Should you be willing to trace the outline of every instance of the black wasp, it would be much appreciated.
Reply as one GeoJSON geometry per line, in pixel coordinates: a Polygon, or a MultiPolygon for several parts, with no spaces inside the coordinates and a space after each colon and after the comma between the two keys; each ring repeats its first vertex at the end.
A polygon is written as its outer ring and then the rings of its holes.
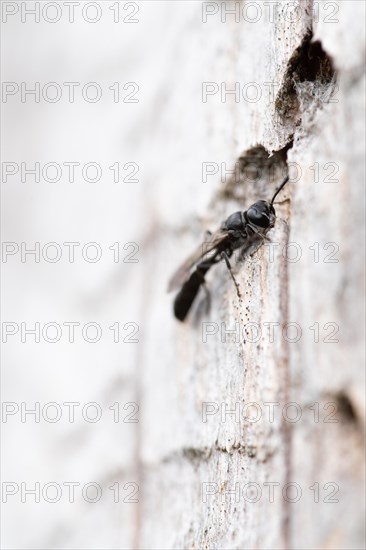
{"type": "Polygon", "coordinates": [[[209,235],[208,239],[182,264],[172,276],[169,282],[168,291],[181,287],[174,301],[174,313],[177,320],[184,321],[200,288],[205,282],[205,275],[213,265],[224,259],[239,293],[239,289],[232,272],[229,260],[235,250],[241,248],[244,253],[257,243],[265,241],[267,232],[275,226],[276,214],[273,205],[275,198],[290,178],[286,177],[274,194],[270,202],[264,200],[260,200],[251,205],[247,211],[238,211],[228,217],[217,231],[209,235]]]}

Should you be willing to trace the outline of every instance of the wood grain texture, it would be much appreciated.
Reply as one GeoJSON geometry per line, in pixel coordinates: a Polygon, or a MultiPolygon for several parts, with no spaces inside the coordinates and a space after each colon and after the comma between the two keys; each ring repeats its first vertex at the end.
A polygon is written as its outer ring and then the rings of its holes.
{"type": "MultiPolygon", "coordinates": [[[[287,2],[276,8],[274,23],[263,17],[256,23],[228,24],[224,52],[218,47],[208,63],[220,66],[220,81],[278,83],[275,98],[264,92],[259,102],[217,103],[207,113],[207,139],[213,144],[211,160],[248,159],[263,171],[253,182],[244,174],[239,181],[217,182],[201,228],[194,223],[161,240],[156,249],[166,250],[174,268],[200,237],[200,231],[259,198],[269,198],[279,177],[270,179],[265,154],[289,148],[275,164],[290,173],[292,183],[279,199],[277,225],[271,235],[273,245],[234,268],[245,299],[240,303],[223,264],[216,268],[209,281],[212,305],[207,315],[203,296],[183,327],[159,311],[155,297],[146,315],[147,327],[155,327],[144,346],[143,410],[141,530],[138,537],[141,548],[363,548],[362,514],[364,509],[363,486],[364,381],[362,335],[364,330],[363,287],[363,259],[358,252],[364,223],[364,173],[363,168],[364,126],[364,78],[362,68],[363,33],[348,39],[350,20],[361,18],[363,8],[359,2],[340,2],[335,23],[325,24],[327,3],[319,3],[319,22],[314,20],[311,2],[301,2],[301,17],[290,25],[284,16],[287,2]],[[254,325],[262,331],[255,342],[254,325]],[[336,342],[331,342],[333,328],[337,327],[336,342]],[[313,340],[319,326],[319,343],[313,340]],[[230,128],[231,144],[224,129],[230,128]],[[273,326],[273,342],[268,333],[273,326]]],[[[166,262],[154,260],[155,283],[161,276],[166,262]]],[[[206,38],[210,25],[200,30],[206,38]]]]}
{"type": "MultiPolygon", "coordinates": [[[[101,2],[103,17],[98,25],[81,20],[82,4],[75,9],[75,23],[68,22],[65,2],[58,2],[64,13],[60,23],[35,22],[31,13],[25,25],[20,17],[26,1],[4,27],[4,80],[22,83],[80,82],[75,103],[21,102],[19,94],[3,104],[7,162],[81,162],[75,181],[50,182],[21,181],[20,173],[3,186],[5,239],[34,247],[34,243],[79,243],[76,262],[21,262],[19,253],[4,264],[9,289],[4,295],[4,319],[34,323],[78,321],[76,341],[21,343],[19,332],[7,345],[2,400],[21,403],[80,403],[76,422],[21,422],[19,413],[3,425],[3,480],[61,484],[64,498],[58,503],[11,497],[4,508],[2,541],[5,548],[104,549],[235,549],[365,549],[364,515],[364,284],[365,4],[362,0],[304,0],[201,2],[138,1],[138,24],[114,23],[116,2],[101,2]],[[210,311],[202,291],[184,324],[175,321],[172,310],[174,295],[166,293],[169,276],[202,240],[207,229],[214,230],[233,212],[246,209],[258,199],[269,199],[288,170],[291,180],[276,201],[277,222],[268,242],[255,254],[232,264],[243,297],[240,301],[224,263],[215,266],[207,277],[211,300],[210,311]],[[139,103],[114,103],[110,86],[132,82],[139,84],[139,103]],[[94,81],[103,83],[103,99],[95,104],[82,101],[82,84],[94,81]],[[103,165],[103,178],[94,184],[81,179],[81,166],[93,160],[103,165]],[[90,344],[80,337],[82,325],[96,321],[103,329],[102,341],[90,344]],[[82,261],[82,245],[99,241],[104,251],[100,263],[82,261]],[[104,412],[101,422],[86,422],[80,412],[84,404],[97,402],[104,412]],[[97,502],[86,502],[80,488],[91,481],[99,482],[104,496],[97,502]],[[131,161],[139,164],[138,183],[123,181],[122,167],[131,161]],[[125,243],[138,243],[138,263],[125,263],[125,243]],[[138,324],[138,342],[124,342],[128,322],[138,324]],[[78,482],[76,502],[69,502],[64,482],[78,482]],[[129,483],[138,483],[138,503],[126,501],[129,483]],[[133,404],[139,405],[138,422],[125,422],[133,404]],[[121,162],[121,181],[115,183],[110,166],[121,162]],[[202,98],[203,83],[211,83],[216,93],[202,98]],[[122,336],[117,343],[111,329],[118,321],[122,336]],[[120,500],[115,503],[111,486],[119,482],[120,500]],[[121,249],[121,259],[114,261],[113,242],[121,249]],[[214,13],[203,20],[203,11],[209,4],[214,13]],[[228,9],[239,11],[238,20],[224,11],[228,9]],[[121,408],[117,422],[114,415],[116,403],[121,408]],[[204,176],[205,162],[214,172],[204,176]]],[[[120,9],[121,19],[131,11],[120,9]]]]}

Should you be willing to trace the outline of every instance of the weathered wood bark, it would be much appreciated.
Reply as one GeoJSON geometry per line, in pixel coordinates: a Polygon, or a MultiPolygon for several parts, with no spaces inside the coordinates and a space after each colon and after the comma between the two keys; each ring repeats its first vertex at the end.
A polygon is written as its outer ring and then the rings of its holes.
{"type": "Polygon", "coordinates": [[[212,296],[211,313],[205,314],[204,297],[184,326],[171,321],[168,313],[159,309],[160,292],[153,293],[145,313],[146,336],[141,371],[142,400],[141,479],[142,494],[138,540],[141,548],[363,548],[363,450],[364,378],[362,336],[364,330],[362,232],[364,221],[364,141],[363,2],[323,3],[315,5],[302,1],[298,16],[290,25],[285,15],[290,3],[283,2],[274,9],[274,20],[264,16],[255,22],[197,25],[193,47],[186,44],[180,70],[170,101],[169,118],[176,108],[178,141],[168,145],[167,155],[184,141],[183,132],[190,132],[191,151],[184,146],[174,171],[162,178],[170,189],[171,231],[155,240],[150,287],[164,288],[167,263],[172,270],[199,240],[205,227],[213,229],[218,220],[260,198],[268,198],[288,168],[292,181],[277,205],[278,222],[272,236],[274,256],[268,251],[235,267],[244,298],[240,304],[224,265],[217,268],[209,282],[212,296]],[[262,93],[260,101],[222,102],[219,96],[198,106],[187,93],[185,111],[192,121],[204,112],[207,122],[198,125],[205,138],[198,136],[197,127],[179,121],[180,85],[189,76],[198,87],[193,58],[198,42],[207,58],[200,75],[202,81],[224,82],[233,90],[235,82],[258,84],[262,93]],[[211,184],[209,207],[201,206],[202,183],[187,181],[181,164],[208,161],[234,163],[240,158],[240,178],[211,184]],[[245,341],[223,331],[238,328],[245,341]],[[275,323],[273,341],[269,335],[269,323],[275,323]],[[326,19],[332,5],[338,16],[326,19]],[[262,334],[255,340],[254,326],[254,322],[262,334]],[[197,211],[202,216],[198,223],[191,218],[197,211]],[[275,83],[273,96],[265,83],[275,83]],[[205,339],[205,329],[215,333],[205,339]]]}
{"type": "MultiPolygon", "coordinates": [[[[5,240],[33,247],[35,242],[100,242],[104,255],[98,263],[60,261],[56,264],[11,258],[4,266],[7,288],[3,320],[47,323],[68,321],[100,323],[104,338],[92,344],[79,336],[73,341],[22,343],[18,334],[6,345],[2,398],[26,406],[56,401],[64,412],[61,422],[19,421],[20,414],[3,424],[3,481],[59,484],[64,494],[59,503],[20,499],[20,492],[4,504],[2,518],[4,548],[261,549],[364,549],[364,412],[364,246],[365,148],[364,1],[138,2],[138,23],[114,22],[118,2],[101,2],[101,21],[91,24],[81,18],[81,6],[75,8],[75,22],[67,20],[65,2],[59,2],[64,17],[57,23],[20,18],[26,2],[2,3],[15,8],[3,30],[4,80],[25,84],[79,82],[77,100],[57,102],[20,101],[20,92],[4,104],[4,128],[8,137],[4,161],[101,163],[104,177],[96,183],[64,177],[59,182],[22,180],[19,174],[3,186],[5,240]],[[210,312],[203,292],[183,325],[172,316],[172,296],[165,293],[169,275],[202,239],[206,229],[214,230],[230,213],[245,209],[257,199],[269,199],[287,171],[292,179],[276,202],[277,222],[268,242],[257,254],[232,264],[243,296],[240,301],[225,265],[217,265],[207,277],[211,298],[210,312]],[[99,422],[86,422],[79,413],[75,422],[66,420],[64,403],[98,403],[103,414],[99,422]],[[138,183],[115,182],[110,168],[115,163],[139,163],[138,183]],[[138,103],[114,102],[113,85],[134,81],[139,85],[138,103]],[[115,262],[111,244],[139,243],[138,263],[115,262]],[[115,342],[111,325],[138,324],[138,343],[115,342]],[[82,101],[82,84],[98,81],[104,91],[100,103],[82,101]],[[103,498],[93,504],[81,495],[81,488],[94,480],[103,488],[103,498]],[[139,405],[138,423],[125,423],[127,403],[139,405]],[[124,500],[131,494],[124,484],[138,483],[138,503],[124,500]],[[64,482],[77,482],[75,502],[68,500],[64,482]],[[119,501],[112,490],[116,483],[120,486],[119,501]],[[205,165],[214,172],[204,177],[205,165]],[[211,93],[203,98],[206,83],[211,93]]],[[[47,19],[56,13],[51,1],[47,19]]]]}

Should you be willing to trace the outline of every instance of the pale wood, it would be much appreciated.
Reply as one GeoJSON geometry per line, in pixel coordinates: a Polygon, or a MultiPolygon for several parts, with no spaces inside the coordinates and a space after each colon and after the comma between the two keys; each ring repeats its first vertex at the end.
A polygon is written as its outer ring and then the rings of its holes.
{"type": "MultiPolygon", "coordinates": [[[[207,126],[202,160],[236,160],[242,153],[259,144],[272,153],[294,141],[287,160],[301,167],[302,177],[291,183],[278,204],[278,223],[270,238],[280,244],[271,263],[266,255],[259,261],[250,259],[236,270],[245,301],[239,304],[232,281],[222,265],[210,279],[213,306],[208,317],[198,307],[183,326],[170,319],[170,312],[161,312],[157,292],[146,309],[146,322],[151,331],[144,345],[141,479],[143,492],[139,541],[141,548],[363,548],[363,455],[364,373],[362,343],[364,330],[362,232],[364,221],[364,88],[363,63],[364,31],[352,34],[349,23],[362,18],[363,2],[340,2],[337,23],[329,24],[313,21],[310,2],[302,2],[302,18],[291,26],[284,19],[285,2],[280,3],[274,24],[263,19],[255,24],[229,25],[210,38],[210,26],[197,28],[204,48],[209,49],[210,69],[222,81],[277,82],[282,106],[291,107],[288,72],[296,52],[311,31],[331,58],[337,77],[295,83],[297,104],[287,118],[266,94],[259,103],[218,103],[200,106],[206,112],[207,126]],[[229,328],[248,322],[299,323],[303,335],[297,343],[289,343],[277,335],[272,344],[265,333],[258,344],[221,343],[219,334],[202,343],[202,321],[225,322],[229,328]],[[285,422],[279,413],[272,424],[267,417],[257,424],[228,417],[224,423],[217,414],[204,424],[201,418],[202,402],[215,402],[230,409],[251,401],[261,404],[268,402],[297,403],[303,414],[298,423],[285,422]],[[257,482],[264,491],[258,503],[221,501],[222,494],[239,482],[241,488],[247,482],[257,482]],[[318,241],[323,260],[325,243],[334,242],[339,246],[338,263],[315,263],[311,246],[318,241]],[[287,482],[297,482],[303,495],[297,503],[286,502],[280,492],[287,482]],[[285,261],[281,252],[287,242],[297,242],[303,255],[298,264],[285,261]],[[338,343],[324,343],[324,324],[330,322],[339,324],[338,343]],[[203,482],[217,482],[220,491],[206,503],[201,502],[203,482]],[[336,184],[325,182],[324,164],[333,161],[339,168],[336,184]],[[326,482],[339,485],[338,503],[322,502],[332,489],[324,490],[326,482]],[[281,487],[271,504],[262,483],[277,482],[281,487]],[[325,416],[333,409],[322,409],[329,402],[335,403],[337,423],[324,423],[325,416]],[[311,326],[318,321],[321,341],[314,344],[311,326]],[[321,169],[320,182],[315,184],[313,164],[317,162],[321,169]],[[314,503],[314,482],[320,483],[320,503],[314,503]],[[319,402],[320,422],[314,422],[313,402],[319,402]],[[328,102],[337,81],[335,103],[328,102]],[[222,55],[229,66],[223,66],[222,55]]],[[[266,180],[266,175],[254,185],[244,180],[235,185],[213,182],[209,208],[200,208],[201,223],[186,221],[178,235],[179,220],[174,221],[172,234],[157,242],[157,248],[170,258],[154,259],[153,285],[160,287],[168,262],[173,270],[201,237],[199,233],[233,211],[270,196],[276,182],[266,180]]],[[[193,192],[178,183],[179,171],[174,176],[173,196],[194,214],[198,212],[194,189],[203,183],[191,182],[193,192]]],[[[193,63],[189,46],[185,63],[193,63]]],[[[193,134],[194,149],[201,144],[193,134]]],[[[290,176],[297,177],[292,166],[290,176]]]]}

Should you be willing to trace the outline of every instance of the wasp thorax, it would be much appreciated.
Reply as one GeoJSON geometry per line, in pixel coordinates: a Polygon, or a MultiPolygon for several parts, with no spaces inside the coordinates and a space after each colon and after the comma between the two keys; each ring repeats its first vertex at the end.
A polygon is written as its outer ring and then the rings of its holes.
{"type": "Polygon", "coordinates": [[[247,210],[246,214],[247,218],[250,223],[263,228],[268,228],[274,225],[275,219],[275,211],[272,205],[266,201],[262,200],[255,203],[247,210]]]}
{"type": "Polygon", "coordinates": [[[241,210],[230,215],[225,221],[222,225],[222,228],[226,230],[232,230],[243,231],[244,227],[245,220],[243,218],[243,212],[242,214],[241,210]]]}

